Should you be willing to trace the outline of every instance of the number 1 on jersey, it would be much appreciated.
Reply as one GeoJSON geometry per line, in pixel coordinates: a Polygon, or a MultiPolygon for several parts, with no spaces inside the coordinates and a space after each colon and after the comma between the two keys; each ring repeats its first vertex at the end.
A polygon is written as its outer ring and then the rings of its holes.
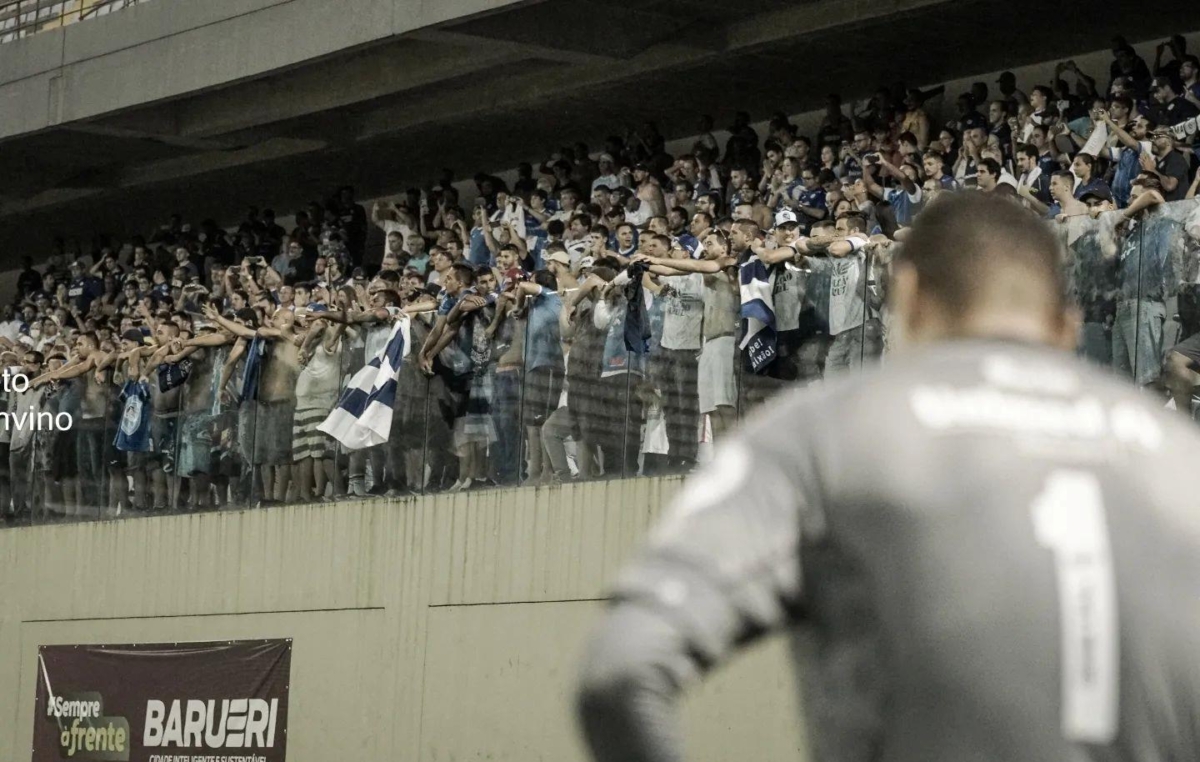
{"type": "Polygon", "coordinates": [[[1093,473],[1063,469],[1050,474],[1043,490],[1030,506],[1037,542],[1053,551],[1058,589],[1062,670],[1062,720],[1064,736],[1071,741],[1100,744],[1113,741],[1118,727],[1119,673],[1118,613],[1110,541],[1099,481],[1093,473]]]}

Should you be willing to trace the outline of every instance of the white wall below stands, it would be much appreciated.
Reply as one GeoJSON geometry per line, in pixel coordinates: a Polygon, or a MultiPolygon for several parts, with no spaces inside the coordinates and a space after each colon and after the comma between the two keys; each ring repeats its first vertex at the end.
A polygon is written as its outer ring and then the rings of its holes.
{"type": "MultiPolygon", "coordinates": [[[[0,531],[0,687],[0,761],[29,759],[39,644],[163,642],[285,637],[294,638],[287,752],[290,762],[345,760],[584,760],[569,708],[582,640],[601,610],[604,589],[678,485],[678,478],[592,482],[552,489],[511,489],[414,499],[301,506],[0,531]]],[[[717,675],[690,699],[684,711],[690,758],[704,761],[805,759],[796,694],[783,640],[769,640],[717,675]]]]}

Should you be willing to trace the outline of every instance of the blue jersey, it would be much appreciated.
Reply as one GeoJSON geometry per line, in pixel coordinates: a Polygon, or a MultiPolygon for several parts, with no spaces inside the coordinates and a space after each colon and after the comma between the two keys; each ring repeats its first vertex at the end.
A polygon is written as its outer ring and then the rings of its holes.
{"type": "Polygon", "coordinates": [[[886,193],[887,199],[893,208],[896,221],[900,226],[908,226],[912,224],[912,219],[923,206],[923,201],[920,187],[916,189],[915,198],[909,194],[903,187],[887,189],[886,193]]]}
{"type": "Polygon", "coordinates": [[[819,186],[814,189],[808,189],[802,186],[793,194],[789,192],[790,196],[795,199],[798,205],[808,207],[822,209],[826,209],[826,192],[824,188],[819,186]]]}

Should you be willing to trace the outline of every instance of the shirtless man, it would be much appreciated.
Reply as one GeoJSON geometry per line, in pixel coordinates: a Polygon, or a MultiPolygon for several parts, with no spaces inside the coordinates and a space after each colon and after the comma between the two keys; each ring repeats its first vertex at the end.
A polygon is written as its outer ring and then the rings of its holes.
{"type": "Polygon", "coordinates": [[[268,323],[256,329],[218,315],[214,307],[206,309],[206,316],[234,334],[253,343],[255,339],[269,341],[259,379],[256,400],[242,400],[250,409],[252,416],[249,421],[253,434],[249,462],[258,469],[262,487],[262,503],[282,503],[287,497],[291,474],[292,452],[292,425],[294,414],[294,392],[300,368],[299,351],[294,330],[294,315],[290,310],[277,309],[268,323]]]}
{"type": "Polygon", "coordinates": [[[648,165],[639,162],[633,170],[633,178],[637,188],[637,196],[642,203],[650,206],[652,216],[665,216],[667,210],[662,190],[657,180],[652,174],[648,165]]]}
{"type": "Polygon", "coordinates": [[[219,403],[216,380],[233,338],[231,334],[220,332],[214,323],[197,320],[194,325],[196,334],[176,343],[164,362],[175,364],[186,364],[188,380],[182,387],[182,412],[180,418],[177,469],[178,477],[189,479],[188,507],[193,510],[203,510],[212,506],[213,444],[213,425],[219,403]]]}
{"type": "Polygon", "coordinates": [[[104,471],[103,455],[108,395],[111,391],[107,384],[97,380],[95,372],[97,367],[98,345],[96,336],[91,333],[83,333],[76,339],[73,350],[74,357],[73,361],[32,381],[37,384],[53,380],[79,379],[81,386],[80,415],[74,426],[74,434],[77,444],[78,472],[80,487],[84,500],[81,504],[84,515],[99,516],[103,490],[102,479],[104,471]]]}

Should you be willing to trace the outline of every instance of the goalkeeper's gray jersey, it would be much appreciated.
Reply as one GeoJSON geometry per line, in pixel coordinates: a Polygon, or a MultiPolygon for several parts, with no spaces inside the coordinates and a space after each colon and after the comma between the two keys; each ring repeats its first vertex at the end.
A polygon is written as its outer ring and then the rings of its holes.
{"type": "Polygon", "coordinates": [[[815,762],[1022,762],[1078,760],[1200,760],[1200,632],[1200,445],[1192,424],[1117,381],[1048,348],[1004,342],[948,342],[820,391],[797,391],[768,406],[685,485],[646,549],[620,576],[608,618],[589,648],[580,701],[583,728],[596,758],[604,762],[671,761],[681,756],[673,708],[678,689],[758,635],[784,627],[794,640],[815,762]]]}

